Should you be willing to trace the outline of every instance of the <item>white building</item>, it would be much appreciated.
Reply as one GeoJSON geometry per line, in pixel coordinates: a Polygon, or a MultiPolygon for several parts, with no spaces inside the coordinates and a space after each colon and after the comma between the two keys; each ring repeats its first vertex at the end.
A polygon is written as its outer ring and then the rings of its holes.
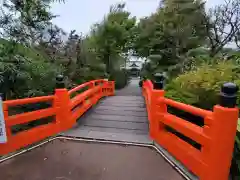
{"type": "Polygon", "coordinates": [[[134,76],[139,76],[140,71],[142,68],[144,61],[144,59],[135,57],[133,56],[131,56],[129,60],[129,61],[126,62],[126,63],[121,66],[121,68],[125,68],[126,70],[130,71],[131,75],[134,76]]]}

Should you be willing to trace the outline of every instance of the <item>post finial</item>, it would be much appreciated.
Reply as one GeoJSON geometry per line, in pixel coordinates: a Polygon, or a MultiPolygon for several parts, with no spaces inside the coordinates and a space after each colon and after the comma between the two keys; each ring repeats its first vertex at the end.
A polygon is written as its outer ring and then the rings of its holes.
{"type": "Polygon", "coordinates": [[[164,85],[165,77],[163,73],[155,73],[154,76],[153,85],[154,83],[154,89],[160,89],[160,90],[164,88],[164,85]]]}
{"type": "Polygon", "coordinates": [[[237,85],[234,83],[229,82],[224,84],[223,84],[221,88],[220,99],[220,105],[224,107],[230,108],[234,108],[236,106],[237,102],[237,93],[239,89],[237,85]]]}
{"type": "Polygon", "coordinates": [[[64,77],[63,75],[58,75],[56,78],[56,87],[57,89],[64,88],[65,88],[64,77]]]}

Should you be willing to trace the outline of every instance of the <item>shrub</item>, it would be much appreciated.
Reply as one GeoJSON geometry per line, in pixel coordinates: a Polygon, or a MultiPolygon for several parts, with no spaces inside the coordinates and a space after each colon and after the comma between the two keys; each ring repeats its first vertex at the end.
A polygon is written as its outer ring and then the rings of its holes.
{"type": "Polygon", "coordinates": [[[3,45],[0,40],[0,92],[4,94],[6,99],[12,99],[28,97],[39,96],[48,94],[53,93],[55,86],[55,79],[56,75],[62,72],[62,68],[61,67],[49,62],[49,60],[43,57],[39,52],[34,50],[15,43],[10,41],[6,41],[3,45]]]}
{"type": "Polygon", "coordinates": [[[109,79],[110,80],[116,81],[115,82],[115,88],[118,89],[124,88],[128,83],[129,81],[129,75],[126,70],[116,70],[112,72],[111,73],[109,79]]]}
{"type": "Polygon", "coordinates": [[[166,87],[166,96],[170,98],[184,103],[193,105],[201,108],[208,109],[212,109],[213,106],[218,103],[218,97],[220,90],[221,86],[226,82],[234,82],[238,85],[240,85],[240,80],[239,67],[234,62],[230,61],[226,61],[210,65],[208,64],[204,64],[193,70],[179,76],[171,81],[166,87]]]}

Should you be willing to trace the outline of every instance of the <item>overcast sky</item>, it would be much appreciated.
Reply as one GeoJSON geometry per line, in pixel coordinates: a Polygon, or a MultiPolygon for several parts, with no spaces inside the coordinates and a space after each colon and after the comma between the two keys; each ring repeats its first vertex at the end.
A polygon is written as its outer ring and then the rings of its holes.
{"type": "MultiPolygon", "coordinates": [[[[53,20],[53,22],[63,29],[68,32],[73,29],[77,30],[77,32],[86,34],[89,32],[91,25],[97,22],[101,21],[105,14],[107,14],[111,5],[120,2],[126,2],[126,8],[130,11],[132,15],[138,18],[144,17],[149,15],[155,11],[159,3],[159,0],[66,0],[65,4],[61,4],[57,3],[52,5],[52,12],[57,15],[61,16],[53,20]]],[[[225,0],[207,0],[207,6],[208,8],[224,1],[225,0]]]]}

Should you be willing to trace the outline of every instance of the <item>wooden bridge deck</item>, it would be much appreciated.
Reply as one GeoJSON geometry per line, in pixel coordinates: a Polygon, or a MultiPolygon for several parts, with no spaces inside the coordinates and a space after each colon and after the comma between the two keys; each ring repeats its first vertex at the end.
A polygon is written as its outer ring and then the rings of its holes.
{"type": "Polygon", "coordinates": [[[135,143],[143,143],[145,144],[152,143],[148,135],[148,123],[146,110],[143,97],[141,95],[141,91],[138,87],[138,80],[132,80],[128,87],[121,90],[117,91],[115,96],[109,97],[102,100],[94,107],[82,117],[79,120],[77,125],[71,130],[64,133],[62,133],[66,136],[84,138],[97,139],[102,140],[121,141],[135,143]]]}

